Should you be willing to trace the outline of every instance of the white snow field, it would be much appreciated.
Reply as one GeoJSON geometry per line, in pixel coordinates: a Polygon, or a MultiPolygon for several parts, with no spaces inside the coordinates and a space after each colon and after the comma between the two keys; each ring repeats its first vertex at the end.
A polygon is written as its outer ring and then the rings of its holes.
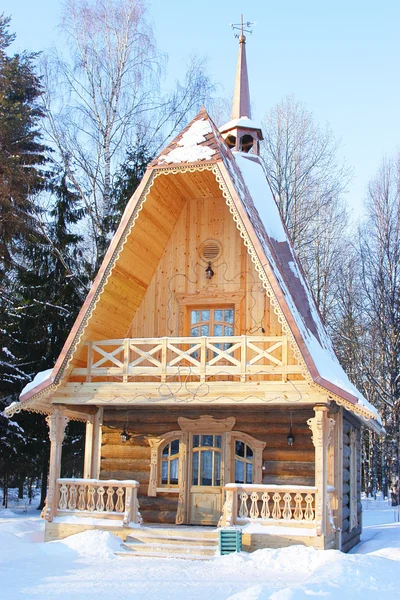
{"type": "Polygon", "coordinates": [[[84,532],[56,542],[42,544],[44,523],[38,516],[38,512],[32,508],[27,514],[15,513],[10,509],[0,511],[0,600],[31,599],[80,600],[105,598],[109,600],[125,599],[224,600],[297,600],[315,597],[345,600],[400,599],[400,522],[395,522],[394,509],[368,510],[363,513],[364,531],[361,543],[347,556],[335,550],[324,551],[298,546],[276,550],[266,549],[250,554],[243,553],[220,557],[207,562],[175,559],[135,558],[117,557],[114,553],[120,546],[120,540],[110,533],[95,531],[84,532]]]}

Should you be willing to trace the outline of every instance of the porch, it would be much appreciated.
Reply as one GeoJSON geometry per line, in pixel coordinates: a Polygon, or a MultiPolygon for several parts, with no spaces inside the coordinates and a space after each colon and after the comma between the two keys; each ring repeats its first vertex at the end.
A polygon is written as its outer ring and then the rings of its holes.
{"type": "Polygon", "coordinates": [[[76,478],[58,478],[56,488],[55,505],[51,511],[49,505],[43,514],[46,521],[46,541],[58,539],[89,529],[98,529],[111,531],[125,542],[124,548],[135,554],[158,553],[169,550],[173,554],[195,551],[197,557],[212,555],[216,550],[217,532],[220,527],[238,527],[242,529],[244,551],[252,551],[264,547],[280,547],[298,544],[323,548],[334,546],[335,527],[332,507],[335,494],[334,488],[329,487],[327,491],[327,503],[322,515],[318,513],[319,500],[317,488],[309,486],[282,486],[227,484],[224,490],[225,501],[217,528],[204,526],[170,525],[143,523],[137,493],[139,486],[137,481],[100,480],[76,478]]]}

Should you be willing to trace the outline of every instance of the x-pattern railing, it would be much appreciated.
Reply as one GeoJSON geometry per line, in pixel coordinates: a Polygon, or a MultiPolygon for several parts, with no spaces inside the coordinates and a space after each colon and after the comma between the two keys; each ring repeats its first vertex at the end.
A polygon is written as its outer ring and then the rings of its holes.
{"type": "Polygon", "coordinates": [[[290,373],[301,373],[301,368],[297,365],[288,363],[287,337],[283,336],[211,336],[204,337],[129,338],[88,342],[88,361],[86,369],[78,368],[73,370],[75,375],[84,375],[89,382],[94,377],[121,379],[127,382],[139,377],[156,377],[162,381],[179,376],[184,372],[186,377],[194,377],[202,381],[218,375],[239,377],[242,382],[252,375],[280,375],[284,378],[290,373]]]}

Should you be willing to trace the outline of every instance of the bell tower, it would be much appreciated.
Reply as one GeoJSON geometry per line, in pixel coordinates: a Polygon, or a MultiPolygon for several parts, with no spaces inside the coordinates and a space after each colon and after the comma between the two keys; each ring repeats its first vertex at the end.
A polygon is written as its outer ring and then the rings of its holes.
{"type": "Polygon", "coordinates": [[[220,128],[220,132],[231,150],[259,155],[259,142],[263,139],[262,134],[261,127],[251,119],[250,93],[249,88],[246,54],[246,38],[245,33],[252,32],[247,28],[251,26],[251,22],[243,22],[243,15],[241,15],[241,23],[231,27],[240,31],[236,36],[239,40],[239,48],[234,91],[232,107],[231,120],[220,128]]]}

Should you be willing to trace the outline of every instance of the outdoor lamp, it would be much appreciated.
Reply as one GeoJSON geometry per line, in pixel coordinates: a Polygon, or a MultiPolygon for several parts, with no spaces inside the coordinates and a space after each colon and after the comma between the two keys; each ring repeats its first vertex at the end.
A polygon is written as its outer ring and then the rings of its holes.
{"type": "Polygon", "coordinates": [[[287,437],[287,442],[289,447],[293,446],[295,439],[293,435],[292,428],[292,411],[290,414],[290,426],[289,433],[287,437]]]}
{"type": "Polygon", "coordinates": [[[211,266],[211,262],[209,260],[208,265],[208,266],[205,271],[207,280],[208,279],[211,279],[214,275],[214,271],[213,271],[211,266]]]}
{"type": "Polygon", "coordinates": [[[130,438],[129,434],[128,433],[128,412],[126,415],[126,422],[122,431],[120,435],[120,438],[122,443],[126,443],[130,438]]]}

